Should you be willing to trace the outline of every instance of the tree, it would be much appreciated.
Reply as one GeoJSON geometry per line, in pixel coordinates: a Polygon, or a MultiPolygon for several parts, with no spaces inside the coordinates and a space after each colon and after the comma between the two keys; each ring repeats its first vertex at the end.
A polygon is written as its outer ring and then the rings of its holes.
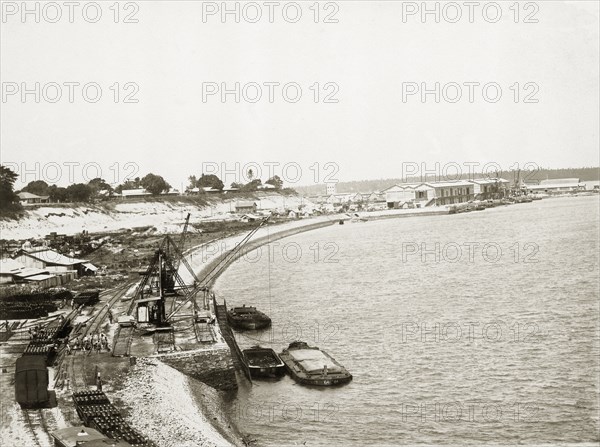
{"type": "Polygon", "coordinates": [[[252,169],[249,169],[247,173],[247,177],[250,182],[252,181],[254,177],[254,173],[252,169]]]}
{"type": "Polygon", "coordinates": [[[0,210],[17,210],[21,208],[20,204],[14,202],[18,202],[18,196],[14,193],[13,186],[18,176],[14,171],[4,166],[0,165],[0,210]]]}
{"type": "Polygon", "coordinates": [[[274,186],[277,190],[280,190],[283,186],[283,180],[277,175],[276,175],[272,177],[265,182],[266,184],[270,184],[274,186]]]}
{"type": "Polygon", "coordinates": [[[164,177],[150,173],[143,177],[140,183],[143,188],[144,188],[153,195],[158,195],[164,192],[166,192],[170,189],[170,185],[162,178],[164,177]]]}
{"type": "Polygon", "coordinates": [[[73,202],[89,202],[91,196],[93,191],[91,187],[85,184],[80,183],[70,185],[66,188],[66,192],[68,201],[73,202]]]}
{"type": "Polygon", "coordinates": [[[29,193],[41,196],[45,196],[49,195],[48,190],[49,190],[49,186],[45,181],[41,180],[37,180],[29,183],[21,190],[24,192],[29,192],[29,193]]]}
{"type": "Polygon", "coordinates": [[[102,191],[102,190],[111,192],[113,189],[104,179],[100,178],[94,178],[88,182],[88,184],[95,192],[102,191]]]}
{"type": "Polygon", "coordinates": [[[113,189],[104,179],[100,178],[94,178],[88,182],[88,186],[90,186],[92,193],[93,198],[99,197],[105,200],[113,193],[113,189]]]}
{"type": "Polygon", "coordinates": [[[215,189],[222,190],[224,186],[223,182],[216,175],[212,174],[207,175],[203,174],[196,182],[196,186],[200,188],[207,187],[211,187],[215,189]]]}
{"type": "Polygon", "coordinates": [[[120,194],[123,190],[132,189],[139,189],[141,186],[140,182],[141,182],[140,178],[136,176],[136,178],[132,180],[130,179],[126,180],[123,184],[119,185],[115,188],[115,192],[119,193],[120,194]]]}
{"type": "Polygon", "coordinates": [[[255,179],[243,186],[242,190],[246,192],[249,192],[256,191],[261,184],[262,186],[262,183],[260,179],[255,179]]]}
{"type": "Polygon", "coordinates": [[[58,187],[55,185],[51,185],[48,189],[49,200],[52,202],[65,202],[69,200],[69,195],[66,188],[62,187],[58,187]]]}
{"type": "Polygon", "coordinates": [[[234,188],[240,190],[242,190],[243,189],[245,185],[242,183],[231,182],[230,188],[234,188]]]}
{"type": "Polygon", "coordinates": [[[197,181],[197,179],[195,175],[192,175],[188,177],[189,184],[187,188],[187,190],[190,190],[196,187],[197,181]]]}

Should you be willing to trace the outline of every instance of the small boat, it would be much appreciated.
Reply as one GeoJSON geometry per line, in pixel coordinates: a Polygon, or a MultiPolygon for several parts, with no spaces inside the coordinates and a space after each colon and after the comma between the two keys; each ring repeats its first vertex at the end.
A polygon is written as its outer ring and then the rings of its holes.
{"type": "Polygon", "coordinates": [[[252,378],[275,378],[283,376],[285,373],[285,365],[281,359],[273,349],[269,348],[263,348],[259,346],[253,346],[255,347],[243,350],[243,360],[248,368],[252,378]]]}
{"type": "Polygon", "coordinates": [[[351,223],[363,222],[367,222],[368,220],[367,218],[359,216],[356,212],[350,219],[351,223]]]}
{"type": "Polygon", "coordinates": [[[248,306],[244,305],[241,307],[235,307],[227,311],[227,322],[234,328],[242,330],[254,330],[268,328],[271,324],[271,319],[265,314],[259,311],[253,306],[248,306]]]}
{"type": "Polygon", "coordinates": [[[310,347],[306,342],[296,341],[291,343],[287,349],[283,350],[280,356],[292,378],[301,384],[321,386],[327,386],[338,385],[350,382],[353,376],[340,364],[327,353],[316,347],[310,347]]]}

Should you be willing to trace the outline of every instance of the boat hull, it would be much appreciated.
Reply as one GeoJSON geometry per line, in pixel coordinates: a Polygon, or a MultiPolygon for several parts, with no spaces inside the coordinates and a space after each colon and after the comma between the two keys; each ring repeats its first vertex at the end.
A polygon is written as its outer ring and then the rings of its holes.
{"type": "Polygon", "coordinates": [[[268,328],[271,324],[271,320],[267,315],[253,307],[247,307],[238,307],[231,309],[227,312],[227,320],[229,325],[234,328],[240,330],[258,330],[268,328]]]}
{"type": "Polygon", "coordinates": [[[231,327],[241,330],[258,330],[262,329],[267,328],[271,325],[271,320],[239,320],[228,316],[228,321],[231,327]]]}
{"type": "Polygon", "coordinates": [[[318,348],[306,345],[300,349],[307,352],[311,350],[318,351],[323,359],[335,368],[334,370],[306,370],[302,362],[297,360],[294,351],[298,349],[292,348],[293,343],[289,348],[285,350],[279,355],[286,367],[286,370],[295,381],[301,384],[315,386],[333,386],[346,384],[350,382],[353,377],[347,370],[328,354],[318,348]]]}
{"type": "Polygon", "coordinates": [[[250,375],[253,379],[260,378],[281,378],[285,373],[285,365],[275,351],[269,348],[254,347],[243,351],[243,360],[248,368],[250,375]]]}

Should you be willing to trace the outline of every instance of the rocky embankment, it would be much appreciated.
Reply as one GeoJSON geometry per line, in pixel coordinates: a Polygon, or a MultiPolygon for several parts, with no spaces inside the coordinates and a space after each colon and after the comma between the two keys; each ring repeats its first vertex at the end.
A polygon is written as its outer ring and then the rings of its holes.
{"type": "Polygon", "coordinates": [[[219,446],[240,445],[240,436],[224,414],[217,391],[199,382],[191,382],[185,375],[156,359],[138,359],[137,365],[133,366],[119,395],[122,402],[128,407],[129,415],[128,419],[137,429],[142,431],[162,447],[205,446],[219,446]]]}

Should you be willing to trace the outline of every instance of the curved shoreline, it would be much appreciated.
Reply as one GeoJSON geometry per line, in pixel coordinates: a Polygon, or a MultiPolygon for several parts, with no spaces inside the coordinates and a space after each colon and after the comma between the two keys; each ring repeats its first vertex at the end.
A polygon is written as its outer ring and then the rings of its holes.
{"type": "MultiPolygon", "coordinates": [[[[244,255],[274,241],[305,232],[338,224],[340,219],[348,220],[348,215],[342,215],[326,216],[263,227],[257,231],[256,238],[246,243],[235,255],[228,259],[222,268],[212,276],[207,283],[207,287],[212,287],[217,279],[222,275],[231,264],[244,255]]],[[[185,252],[185,257],[197,276],[202,279],[205,274],[210,272],[229,255],[230,251],[247,233],[237,235],[193,247],[185,252]],[[217,242],[230,249],[214,253],[205,253],[207,247],[217,242]],[[202,255],[198,262],[198,254],[202,255]]],[[[215,404],[221,411],[222,418],[209,419],[209,423],[228,440],[239,439],[241,434],[235,422],[225,410],[225,405],[222,394],[218,394],[221,401],[215,404]]],[[[447,211],[435,210],[404,210],[400,212],[393,210],[396,212],[384,212],[374,216],[369,216],[369,219],[376,220],[395,218],[447,214],[447,211]]],[[[194,396],[196,402],[202,412],[208,404],[199,396],[194,396]]],[[[186,280],[192,282],[191,274],[186,278],[181,270],[180,275],[186,280]]]]}
{"type": "MultiPolygon", "coordinates": [[[[308,231],[338,224],[340,220],[350,221],[348,214],[336,214],[334,215],[327,215],[272,225],[267,225],[258,230],[253,239],[249,241],[226,263],[218,274],[211,278],[207,284],[210,288],[222,273],[235,261],[246,254],[271,242],[308,231]]],[[[198,278],[202,278],[205,272],[209,272],[225,258],[229,255],[229,251],[248,233],[247,232],[199,245],[185,251],[185,257],[198,278]],[[209,252],[206,248],[215,244],[225,245],[226,250],[221,250],[216,253],[209,252]],[[200,262],[196,261],[200,253],[200,262]]],[[[432,208],[399,210],[388,210],[361,214],[369,220],[381,220],[393,218],[444,215],[448,214],[447,207],[442,209],[432,208]]],[[[191,283],[192,279],[188,272],[180,267],[180,274],[185,281],[191,283]]]]}

